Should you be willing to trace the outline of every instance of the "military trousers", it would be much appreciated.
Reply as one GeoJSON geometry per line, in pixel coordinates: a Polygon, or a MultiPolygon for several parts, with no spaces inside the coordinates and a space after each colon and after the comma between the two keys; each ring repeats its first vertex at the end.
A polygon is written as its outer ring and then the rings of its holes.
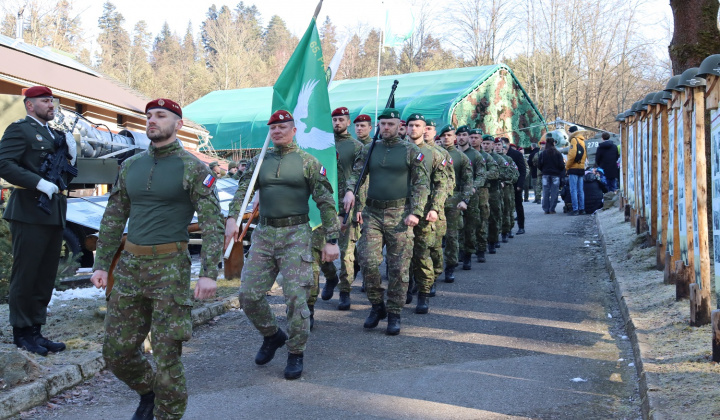
{"type": "Polygon", "coordinates": [[[489,189],[489,207],[490,215],[488,225],[488,232],[487,241],[490,243],[497,243],[502,220],[502,195],[499,186],[491,186],[489,189]]]}
{"type": "Polygon", "coordinates": [[[22,328],[45,324],[47,316],[47,307],[50,301],[56,278],[62,241],[63,228],[58,225],[40,225],[14,221],[10,221],[10,231],[12,238],[12,251],[13,257],[9,288],[9,322],[13,327],[22,328]]]}
{"type": "Polygon", "coordinates": [[[459,232],[462,226],[462,211],[456,207],[459,202],[459,197],[454,197],[447,200],[444,210],[447,222],[447,231],[445,237],[445,245],[444,256],[446,267],[456,267],[458,264],[459,232]]]}
{"type": "Polygon", "coordinates": [[[289,353],[299,354],[304,351],[310,331],[310,311],[307,304],[313,281],[312,233],[308,223],[298,225],[283,227],[274,227],[261,224],[254,230],[249,254],[242,271],[239,298],[241,306],[249,319],[260,333],[265,337],[275,334],[278,329],[277,321],[266,298],[266,293],[271,289],[279,274],[282,274],[281,284],[287,308],[287,330],[289,337],[287,344],[289,353]]]}
{"type": "Polygon", "coordinates": [[[487,250],[488,236],[488,227],[490,214],[489,199],[489,188],[480,188],[478,192],[478,200],[479,222],[476,231],[476,252],[484,252],[487,250]]]}
{"type": "Polygon", "coordinates": [[[384,301],[384,290],[382,286],[379,267],[383,260],[383,246],[386,246],[386,262],[388,269],[387,309],[391,313],[399,314],[404,306],[407,292],[409,278],[408,274],[412,253],[414,233],[412,227],[405,225],[404,220],[409,213],[409,206],[382,209],[378,209],[367,205],[362,211],[363,223],[358,248],[362,273],[368,298],[372,304],[378,304],[384,301]]]}
{"type": "Polygon", "coordinates": [[[534,202],[539,203],[541,203],[542,193],[543,193],[542,174],[539,170],[537,178],[534,178],[535,183],[534,186],[534,190],[535,198],[534,202]]]}
{"type": "Polygon", "coordinates": [[[417,226],[413,227],[414,235],[413,250],[411,266],[414,278],[420,293],[429,293],[432,285],[435,279],[433,261],[430,254],[430,250],[436,239],[436,229],[435,222],[428,222],[425,218],[421,218],[417,226]]]}
{"type": "Polygon", "coordinates": [[[356,248],[360,235],[360,227],[358,223],[353,221],[349,223],[345,231],[341,231],[339,240],[341,264],[339,279],[339,288],[340,292],[350,292],[355,276],[356,252],[356,248]]]}
{"type": "Polygon", "coordinates": [[[190,272],[191,263],[189,252],[183,251],[155,256],[142,256],[123,251],[114,272],[115,284],[108,298],[103,349],[103,356],[107,366],[117,377],[140,395],[153,391],[155,395],[155,419],[181,419],[187,404],[187,391],[183,365],[181,361],[182,342],[190,339],[192,334],[190,272]],[[150,331],[156,373],[142,351],[142,344],[150,331]]]}
{"type": "Polygon", "coordinates": [[[447,221],[444,209],[438,212],[438,219],[435,223],[435,238],[429,245],[429,251],[433,266],[434,278],[437,279],[443,272],[444,261],[442,243],[447,231],[447,221]]]}
{"type": "Polygon", "coordinates": [[[477,190],[471,197],[468,204],[468,209],[463,212],[463,226],[461,230],[460,240],[463,241],[462,249],[464,253],[471,254],[475,253],[477,245],[476,235],[476,231],[480,222],[479,199],[479,190],[477,190]]]}
{"type": "Polygon", "coordinates": [[[503,187],[502,194],[503,203],[502,226],[502,234],[508,234],[513,228],[515,223],[514,219],[515,203],[515,197],[514,188],[513,184],[507,184],[503,187]]]}
{"type": "Polygon", "coordinates": [[[307,301],[308,306],[315,306],[319,292],[319,275],[321,271],[326,280],[330,278],[337,278],[337,271],[333,262],[322,262],[322,250],[326,243],[326,230],[321,226],[312,231],[312,245],[313,267],[313,283],[310,294],[307,301]]]}

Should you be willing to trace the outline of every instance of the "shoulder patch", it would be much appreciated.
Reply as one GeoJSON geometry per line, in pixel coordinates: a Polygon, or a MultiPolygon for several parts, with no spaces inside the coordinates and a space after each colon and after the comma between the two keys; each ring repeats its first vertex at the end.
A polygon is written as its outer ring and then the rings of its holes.
{"type": "Polygon", "coordinates": [[[422,162],[424,159],[424,154],[422,153],[418,153],[418,154],[416,158],[417,161],[422,162]]]}
{"type": "Polygon", "coordinates": [[[205,177],[205,178],[202,184],[209,188],[211,188],[214,184],[216,180],[216,179],[213,175],[209,174],[205,177]]]}
{"type": "Polygon", "coordinates": [[[326,176],[326,170],[324,166],[321,166],[320,171],[319,171],[322,176],[326,176]]]}
{"type": "Polygon", "coordinates": [[[450,164],[452,165],[453,164],[453,160],[451,156],[449,163],[450,164]]]}
{"type": "Polygon", "coordinates": [[[446,166],[447,164],[447,159],[443,159],[441,163],[443,165],[441,166],[446,166]]]}

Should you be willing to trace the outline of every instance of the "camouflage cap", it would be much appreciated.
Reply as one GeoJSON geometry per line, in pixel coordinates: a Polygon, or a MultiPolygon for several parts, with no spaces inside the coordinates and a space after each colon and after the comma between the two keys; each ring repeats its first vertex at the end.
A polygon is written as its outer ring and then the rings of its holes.
{"type": "Polygon", "coordinates": [[[466,125],[461,125],[463,126],[459,126],[456,130],[456,134],[465,133],[470,133],[470,128],[466,125]]]}
{"type": "Polygon", "coordinates": [[[231,160],[228,164],[228,170],[233,168],[237,168],[238,166],[238,164],[236,162],[232,161],[231,160]]]}
{"type": "Polygon", "coordinates": [[[400,117],[400,113],[397,109],[393,108],[387,108],[378,116],[378,120],[385,119],[399,119],[400,117]]]}
{"type": "Polygon", "coordinates": [[[482,136],[482,141],[484,142],[488,141],[489,142],[494,142],[494,137],[488,134],[486,134],[482,136]]]}
{"type": "Polygon", "coordinates": [[[414,121],[421,121],[426,122],[425,118],[422,114],[416,113],[417,114],[412,114],[408,117],[407,118],[407,123],[414,121]]]}
{"type": "Polygon", "coordinates": [[[444,126],[438,131],[438,135],[442,136],[445,133],[451,131],[455,131],[455,127],[451,124],[448,124],[444,126]]]}

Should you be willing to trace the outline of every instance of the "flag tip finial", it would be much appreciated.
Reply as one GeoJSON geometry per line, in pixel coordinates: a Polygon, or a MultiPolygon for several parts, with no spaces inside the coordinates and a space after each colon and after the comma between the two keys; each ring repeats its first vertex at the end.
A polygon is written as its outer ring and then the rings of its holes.
{"type": "Polygon", "coordinates": [[[317,6],[314,14],[313,19],[317,20],[317,18],[321,9],[323,1],[324,0],[320,0],[317,6]]]}

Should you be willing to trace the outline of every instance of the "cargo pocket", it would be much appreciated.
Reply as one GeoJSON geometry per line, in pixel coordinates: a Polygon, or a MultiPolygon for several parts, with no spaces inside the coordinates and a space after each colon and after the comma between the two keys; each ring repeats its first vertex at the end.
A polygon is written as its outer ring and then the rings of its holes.
{"type": "Polygon", "coordinates": [[[184,296],[176,296],[173,297],[173,301],[166,317],[167,327],[167,332],[170,339],[178,341],[186,341],[190,339],[192,335],[192,318],[191,314],[192,306],[192,301],[188,298],[184,296]]]}
{"type": "Polygon", "coordinates": [[[314,284],[313,269],[314,259],[312,254],[301,254],[301,260],[299,270],[297,278],[297,284],[301,286],[310,286],[314,284]]]}

